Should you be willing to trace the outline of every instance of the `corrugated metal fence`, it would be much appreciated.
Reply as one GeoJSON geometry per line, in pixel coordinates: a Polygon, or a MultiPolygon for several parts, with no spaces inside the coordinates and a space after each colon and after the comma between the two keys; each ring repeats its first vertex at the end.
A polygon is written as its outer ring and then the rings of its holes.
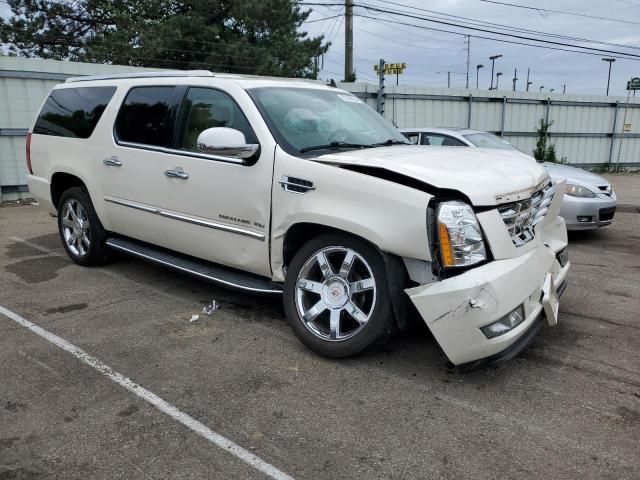
{"type": "MultiPolygon", "coordinates": [[[[527,153],[533,153],[537,136],[536,129],[542,119],[554,122],[547,135],[555,146],[558,158],[564,157],[572,165],[595,169],[615,168],[617,163],[621,169],[640,169],[640,98],[615,97],[560,94],[543,94],[528,92],[473,90],[399,86],[386,86],[385,91],[385,117],[394,122],[399,128],[412,127],[457,127],[491,131],[503,137],[527,153]]],[[[343,83],[339,86],[366,100],[371,107],[376,108],[377,85],[343,83]]]]}
{"type": "MultiPolygon", "coordinates": [[[[385,92],[385,115],[399,127],[439,126],[452,127],[469,127],[498,133],[526,152],[532,152],[536,138],[535,128],[541,119],[554,120],[549,136],[557,149],[558,157],[565,157],[569,163],[580,166],[598,168],[619,162],[620,167],[638,169],[640,164],[640,97],[627,102],[626,97],[614,97],[544,94],[517,92],[388,86],[385,92]]],[[[0,56],[0,199],[13,199],[27,196],[24,137],[33,118],[48,92],[54,85],[71,76],[94,74],[121,73],[140,69],[131,67],[0,56]]],[[[339,86],[363,98],[375,109],[377,85],[361,83],[346,83],[339,86]]]]}

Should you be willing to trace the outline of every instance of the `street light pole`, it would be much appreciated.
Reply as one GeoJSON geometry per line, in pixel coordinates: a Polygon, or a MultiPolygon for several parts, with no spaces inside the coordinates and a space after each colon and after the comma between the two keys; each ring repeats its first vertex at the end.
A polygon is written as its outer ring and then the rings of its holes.
{"type": "Polygon", "coordinates": [[[604,61],[609,63],[608,76],[606,94],[608,97],[609,93],[610,81],[611,75],[612,63],[616,61],[616,59],[614,58],[602,58],[602,61],[604,61]]]}
{"type": "Polygon", "coordinates": [[[504,73],[500,72],[497,72],[496,75],[496,92],[499,88],[499,80],[500,76],[504,73]]]}
{"type": "Polygon", "coordinates": [[[530,68],[528,68],[527,71],[527,81],[526,90],[528,93],[530,85],[534,82],[532,82],[529,81],[530,73],[530,68]]]}
{"type": "Polygon", "coordinates": [[[480,88],[479,87],[479,70],[482,68],[484,68],[484,65],[483,64],[480,64],[476,65],[477,72],[476,73],[476,89],[480,88]]]}
{"type": "Polygon", "coordinates": [[[493,90],[493,86],[494,70],[495,60],[503,56],[501,55],[503,54],[497,54],[499,55],[490,56],[489,59],[490,59],[492,63],[491,80],[490,90],[493,90]]]}

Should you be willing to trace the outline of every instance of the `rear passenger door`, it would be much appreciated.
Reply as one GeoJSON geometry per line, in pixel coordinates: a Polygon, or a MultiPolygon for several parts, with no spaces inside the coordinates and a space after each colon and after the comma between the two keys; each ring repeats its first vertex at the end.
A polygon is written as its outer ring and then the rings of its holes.
{"type": "Polygon", "coordinates": [[[259,140],[244,113],[232,96],[219,88],[181,86],[172,87],[134,87],[129,91],[116,120],[114,132],[116,157],[121,166],[106,166],[105,192],[114,214],[112,224],[119,233],[193,256],[261,275],[270,276],[268,230],[270,219],[270,205],[273,162],[273,147],[266,147],[267,139],[259,140]],[[242,131],[248,143],[265,144],[258,155],[250,162],[204,154],[197,151],[196,142],[201,131],[213,127],[227,127],[242,131]]]}

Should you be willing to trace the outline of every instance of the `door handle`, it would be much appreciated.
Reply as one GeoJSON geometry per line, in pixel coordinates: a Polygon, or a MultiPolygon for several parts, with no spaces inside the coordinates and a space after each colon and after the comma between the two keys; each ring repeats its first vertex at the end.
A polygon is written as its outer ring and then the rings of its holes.
{"type": "Polygon", "coordinates": [[[104,159],[103,162],[104,165],[109,166],[119,167],[122,166],[122,162],[118,160],[118,158],[114,156],[112,156],[112,157],[104,159]]]}
{"type": "Polygon", "coordinates": [[[164,171],[165,176],[172,178],[185,179],[185,180],[189,178],[189,174],[181,170],[174,169],[170,169],[164,171]]]}

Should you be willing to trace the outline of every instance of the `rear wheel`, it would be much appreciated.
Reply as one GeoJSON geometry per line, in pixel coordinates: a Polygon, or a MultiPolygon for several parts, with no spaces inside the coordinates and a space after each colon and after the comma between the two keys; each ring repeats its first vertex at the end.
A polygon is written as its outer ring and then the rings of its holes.
{"type": "Polygon", "coordinates": [[[284,300],[288,322],[301,341],[311,349],[322,355],[336,358],[353,356],[384,342],[392,334],[394,324],[387,284],[385,264],[379,252],[369,244],[361,240],[343,234],[327,234],[312,239],[297,252],[289,266],[285,283],[284,300]]]}
{"type": "Polygon", "coordinates": [[[90,199],[85,189],[80,187],[74,187],[67,190],[62,194],[58,207],[58,224],[59,232],[64,248],[71,259],[76,263],[87,266],[102,264],[106,257],[106,234],[96,214],[90,199]]]}

